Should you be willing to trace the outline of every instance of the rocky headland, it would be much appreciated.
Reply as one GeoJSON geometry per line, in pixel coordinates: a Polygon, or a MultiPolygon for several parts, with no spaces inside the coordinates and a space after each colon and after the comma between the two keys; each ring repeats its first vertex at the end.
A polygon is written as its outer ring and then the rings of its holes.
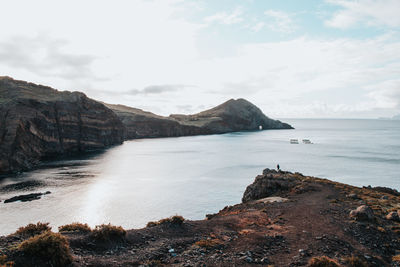
{"type": "Polygon", "coordinates": [[[266,169],[246,189],[243,195],[242,203],[224,208],[215,214],[208,214],[204,220],[192,221],[177,216],[150,223],[143,229],[126,230],[110,225],[104,225],[91,229],[86,225],[77,223],[60,227],[58,233],[53,233],[46,224],[31,225],[19,229],[16,233],[0,238],[0,265],[13,262],[16,266],[277,266],[400,266],[400,219],[398,215],[400,207],[400,193],[392,189],[381,187],[356,187],[327,180],[300,174],[266,169]]]}
{"type": "Polygon", "coordinates": [[[111,145],[120,144],[124,141],[124,127],[116,114],[102,104],[89,98],[81,92],[58,91],[49,87],[12,79],[8,77],[0,77],[0,174],[32,169],[43,159],[61,155],[77,153],[106,148],[111,145]]]}
{"type": "Polygon", "coordinates": [[[210,134],[218,134],[239,131],[259,130],[260,125],[262,129],[293,129],[289,124],[283,123],[278,120],[271,119],[264,115],[260,109],[245,99],[231,99],[220,105],[208,110],[193,115],[173,114],[168,117],[161,116],[142,110],[121,105],[104,104],[114,111],[124,124],[126,129],[126,139],[146,138],[155,137],[171,137],[210,134]]]}
{"type": "Polygon", "coordinates": [[[263,114],[261,110],[251,103],[243,99],[230,100],[212,109],[192,115],[172,115],[165,117],[138,109],[120,105],[113,105],[99,102],[89,98],[84,94],[80,92],[61,91],[45,86],[0,76],[0,174],[5,174],[33,169],[44,159],[51,159],[57,156],[73,154],[102,149],[115,145],[121,144],[125,140],[140,138],[183,136],[206,134],[217,134],[237,131],[258,130],[260,126],[264,129],[293,129],[290,125],[269,118],[263,114]]]}

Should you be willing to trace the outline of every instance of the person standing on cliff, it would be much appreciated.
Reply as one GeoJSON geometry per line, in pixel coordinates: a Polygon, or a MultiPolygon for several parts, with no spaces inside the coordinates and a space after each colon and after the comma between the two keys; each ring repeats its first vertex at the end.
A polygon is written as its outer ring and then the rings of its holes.
{"type": "Polygon", "coordinates": [[[277,164],[277,170],[280,171],[280,166],[281,165],[277,164]]]}

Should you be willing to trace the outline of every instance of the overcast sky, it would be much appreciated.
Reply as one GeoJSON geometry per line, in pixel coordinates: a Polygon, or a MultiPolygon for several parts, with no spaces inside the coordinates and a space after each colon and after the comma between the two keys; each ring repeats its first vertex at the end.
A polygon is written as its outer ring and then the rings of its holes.
{"type": "Polygon", "coordinates": [[[400,0],[304,0],[210,0],[206,1],[162,0],[77,1],[5,0],[1,4],[0,29],[0,75],[47,85],[62,90],[81,91],[93,98],[112,103],[120,103],[152,111],[161,114],[198,112],[232,98],[245,98],[260,107],[268,116],[282,118],[295,117],[370,118],[400,114],[400,0]]]}

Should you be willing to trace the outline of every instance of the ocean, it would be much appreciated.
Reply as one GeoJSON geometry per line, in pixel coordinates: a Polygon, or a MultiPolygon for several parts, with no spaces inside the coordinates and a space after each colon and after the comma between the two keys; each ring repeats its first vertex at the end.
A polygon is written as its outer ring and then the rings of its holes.
{"type": "Polygon", "coordinates": [[[388,120],[324,119],[286,119],[285,121],[294,126],[296,130],[273,130],[233,133],[217,135],[171,138],[144,139],[129,141],[100,153],[89,154],[78,158],[60,160],[46,163],[40,169],[5,178],[0,181],[0,235],[6,235],[31,222],[49,222],[53,227],[79,221],[93,226],[104,223],[111,223],[128,229],[144,227],[148,221],[156,220],[178,214],[188,219],[203,219],[206,214],[217,212],[225,206],[240,203],[244,190],[264,168],[275,168],[278,163],[281,169],[329,179],[358,186],[385,186],[400,190],[400,121],[388,120]],[[21,194],[52,191],[38,200],[27,202],[3,203],[4,199],[21,194]],[[300,144],[291,144],[289,139],[298,139],[300,144]],[[303,144],[302,139],[309,139],[313,144],[303,144]]]}

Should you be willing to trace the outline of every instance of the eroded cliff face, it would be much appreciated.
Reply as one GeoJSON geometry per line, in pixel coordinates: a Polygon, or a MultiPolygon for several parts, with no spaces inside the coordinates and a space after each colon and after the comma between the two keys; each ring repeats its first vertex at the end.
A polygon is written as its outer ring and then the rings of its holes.
{"type": "Polygon", "coordinates": [[[176,114],[165,117],[148,112],[142,110],[121,105],[117,105],[105,104],[116,113],[126,127],[126,138],[130,139],[152,137],[162,137],[183,136],[207,134],[218,134],[239,131],[254,130],[258,130],[260,126],[264,129],[292,129],[291,125],[275,120],[271,119],[264,115],[260,109],[251,103],[243,99],[232,99],[214,108],[192,115],[184,115],[176,114]]]}
{"type": "Polygon", "coordinates": [[[120,105],[104,104],[115,112],[125,126],[125,136],[127,140],[139,138],[168,137],[186,136],[204,134],[210,133],[207,130],[197,126],[191,125],[185,125],[172,118],[160,116],[140,109],[120,105]]]}
{"type": "Polygon", "coordinates": [[[38,163],[41,159],[53,156],[100,149],[116,144],[121,144],[124,139],[124,126],[115,114],[102,104],[87,97],[83,93],[75,92],[61,92],[48,87],[11,79],[7,77],[0,77],[0,173],[7,173],[30,169],[38,163]]]}

